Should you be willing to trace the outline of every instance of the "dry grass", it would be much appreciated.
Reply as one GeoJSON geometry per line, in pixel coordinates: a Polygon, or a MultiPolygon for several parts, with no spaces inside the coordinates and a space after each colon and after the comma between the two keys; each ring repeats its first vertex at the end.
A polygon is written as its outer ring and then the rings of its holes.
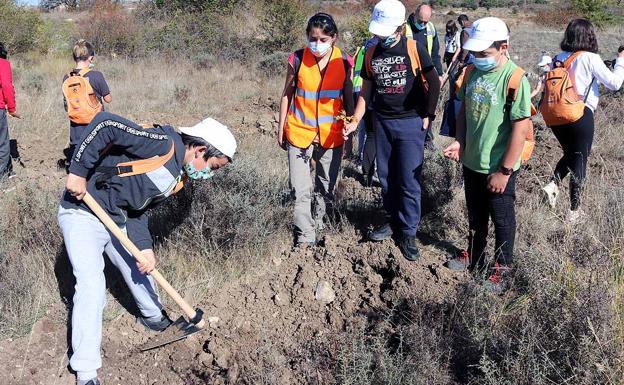
{"type": "MultiPolygon", "coordinates": [[[[458,288],[455,296],[442,305],[410,299],[387,318],[386,326],[375,330],[350,330],[326,343],[340,347],[339,360],[331,365],[337,382],[345,384],[620,384],[624,376],[624,215],[624,188],[619,124],[622,99],[616,94],[604,98],[596,120],[596,138],[583,205],[590,215],[585,225],[572,229],[562,221],[568,208],[565,190],[557,210],[547,209],[539,194],[540,184],[546,182],[561,152],[550,130],[542,130],[535,157],[521,176],[518,194],[518,220],[516,296],[491,298],[474,282],[458,288]]],[[[287,175],[285,159],[270,136],[258,134],[255,121],[271,122],[273,111],[265,105],[279,96],[283,78],[258,76],[254,66],[210,58],[207,65],[198,66],[194,58],[99,60],[97,64],[109,81],[115,99],[109,110],[139,121],[186,125],[210,115],[234,128],[241,142],[240,157],[209,184],[189,190],[154,214],[161,225],[155,227],[162,271],[194,303],[229,280],[239,279],[261,263],[262,258],[287,245],[291,214],[281,201],[287,175]]],[[[67,124],[60,97],[60,79],[72,63],[50,55],[37,61],[14,61],[19,109],[25,119],[11,122],[12,131],[19,140],[27,168],[18,170],[21,179],[16,193],[0,195],[0,210],[8,219],[0,224],[0,337],[24,334],[42,314],[64,319],[71,289],[71,276],[54,216],[64,174],[55,170],[55,163],[67,141],[67,124]]],[[[446,194],[447,204],[428,217],[423,229],[444,236],[461,247],[466,230],[463,196],[453,166],[437,157],[428,161],[426,195],[446,194]]],[[[560,34],[540,26],[521,24],[512,29],[512,57],[529,72],[542,50],[556,53],[560,34]]],[[[614,52],[622,30],[610,30],[599,35],[604,52],[614,52]]],[[[123,311],[117,301],[109,301],[108,318],[123,311]]],[[[115,274],[111,275],[113,287],[119,287],[115,274]]],[[[341,231],[352,232],[350,222],[341,231]]]]}

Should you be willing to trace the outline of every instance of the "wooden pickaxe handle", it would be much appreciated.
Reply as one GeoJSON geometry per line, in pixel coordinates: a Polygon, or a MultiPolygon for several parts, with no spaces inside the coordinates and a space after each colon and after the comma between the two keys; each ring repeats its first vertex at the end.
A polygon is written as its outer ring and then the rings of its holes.
{"type": "MultiPolygon", "coordinates": [[[[141,252],[120,228],[116,224],[88,192],[87,192],[83,199],[86,204],[105,226],[121,243],[133,256],[139,263],[145,263],[145,258],[141,252]]],[[[154,269],[150,274],[158,284],[176,303],[182,310],[190,320],[194,320],[197,315],[196,310],[185,301],[179,293],[175,290],[158,270],[154,269]]],[[[195,325],[201,329],[205,327],[205,322],[202,318],[195,325]]]]}

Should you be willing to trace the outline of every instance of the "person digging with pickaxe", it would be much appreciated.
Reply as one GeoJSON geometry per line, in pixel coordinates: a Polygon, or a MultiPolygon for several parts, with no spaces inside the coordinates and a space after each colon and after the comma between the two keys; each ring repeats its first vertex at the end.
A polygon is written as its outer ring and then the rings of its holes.
{"type": "MultiPolygon", "coordinates": [[[[77,371],[77,385],[100,385],[96,372],[101,366],[102,315],[105,302],[104,252],[121,273],[141,312],[137,320],[150,330],[163,331],[173,323],[165,313],[154,285],[154,278],[180,304],[181,298],[155,269],[156,260],[152,247],[152,238],[149,231],[147,211],[164,201],[182,188],[187,180],[209,180],[215,171],[231,162],[237,147],[235,138],[227,127],[209,118],[192,127],[153,126],[146,128],[114,114],[102,112],[89,124],[71,159],[65,190],[58,212],[58,220],[76,281],[71,320],[71,341],[73,353],[70,360],[71,369],[77,371]],[[111,230],[116,223],[127,236],[123,247],[121,241],[126,236],[111,230]],[[112,219],[105,228],[106,218],[112,219]]],[[[201,327],[201,311],[198,319],[190,321],[201,327]]]]}

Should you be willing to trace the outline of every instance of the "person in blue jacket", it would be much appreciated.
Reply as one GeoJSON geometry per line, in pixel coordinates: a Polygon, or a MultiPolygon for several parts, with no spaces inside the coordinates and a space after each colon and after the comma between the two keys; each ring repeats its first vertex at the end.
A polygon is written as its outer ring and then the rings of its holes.
{"type": "Polygon", "coordinates": [[[102,112],[88,125],[72,156],[64,194],[58,212],[58,220],[76,281],[71,320],[71,341],[73,353],[70,360],[71,368],[76,371],[78,385],[99,385],[97,371],[101,366],[101,353],[102,317],[105,301],[104,252],[121,273],[141,312],[138,321],[151,330],[162,331],[170,325],[171,321],[164,312],[152,279],[148,274],[154,269],[156,262],[149,229],[147,212],[179,190],[187,180],[206,180],[213,176],[215,171],[231,162],[236,150],[236,141],[229,129],[220,123],[209,118],[192,127],[155,126],[147,129],[117,115],[102,112]],[[108,231],[82,200],[88,191],[144,254],[146,263],[138,263],[108,231]],[[158,167],[130,176],[139,167],[122,163],[147,159],[159,159],[158,167]]]}

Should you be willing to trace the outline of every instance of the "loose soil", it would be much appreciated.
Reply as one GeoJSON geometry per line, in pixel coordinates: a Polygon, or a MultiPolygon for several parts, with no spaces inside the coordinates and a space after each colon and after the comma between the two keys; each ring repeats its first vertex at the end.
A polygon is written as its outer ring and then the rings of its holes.
{"type": "MultiPolygon", "coordinates": [[[[257,383],[302,384],[336,382],[332,371],[339,349],[337,336],[346,331],[372,331],[388,327],[386,321],[406,299],[413,298],[442,305],[451,299],[458,284],[468,279],[463,273],[455,273],[442,266],[449,256],[449,244],[426,236],[421,247],[421,258],[415,262],[405,260],[393,242],[371,243],[361,241],[364,230],[379,218],[379,188],[362,187],[354,165],[348,164],[335,193],[345,211],[323,233],[323,241],[314,248],[280,250],[265,257],[255,272],[221,286],[199,304],[211,322],[207,329],[182,341],[142,354],[137,348],[155,335],[136,323],[134,316],[126,312],[114,319],[104,322],[102,345],[102,368],[99,373],[104,385],[185,384],[248,384],[257,383]],[[329,290],[325,293],[317,293],[319,286],[329,290]]],[[[30,335],[0,342],[0,383],[10,385],[70,385],[76,382],[68,367],[68,325],[51,317],[44,317],[33,326],[30,335]]],[[[243,120],[240,129],[257,128],[261,133],[270,134],[274,118],[267,105],[266,112],[255,125],[243,120]]],[[[27,174],[36,174],[39,163],[28,160],[30,152],[26,147],[27,174]]],[[[52,183],[62,183],[63,173],[49,177],[52,183]]],[[[49,158],[40,167],[47,167],[57,159],[49,158]]],[[[178,316],[176,309],[170,309],[172,315],[178,316]]]]}

